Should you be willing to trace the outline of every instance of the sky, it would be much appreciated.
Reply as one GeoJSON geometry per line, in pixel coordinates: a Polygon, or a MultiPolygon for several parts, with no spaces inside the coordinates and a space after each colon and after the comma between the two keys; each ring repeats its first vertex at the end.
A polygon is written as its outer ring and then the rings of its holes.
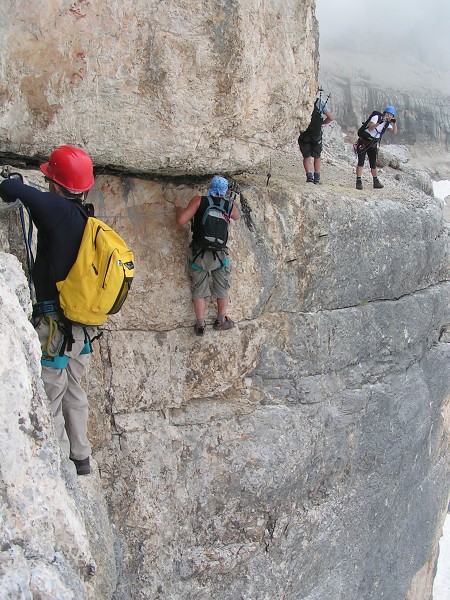
{"type": "Polygon", "coordinates": [[[320,50],[352,50],[357,52],[378,53],[381,60],[388,61],[390,56],[400,53],[405,56],[410,56],[426,64],[436,67],[450,75],[450,0],[399,0],[375,3],[364,0],[316,0],[316,15],[319,22],[320,42],[320,50]]]}

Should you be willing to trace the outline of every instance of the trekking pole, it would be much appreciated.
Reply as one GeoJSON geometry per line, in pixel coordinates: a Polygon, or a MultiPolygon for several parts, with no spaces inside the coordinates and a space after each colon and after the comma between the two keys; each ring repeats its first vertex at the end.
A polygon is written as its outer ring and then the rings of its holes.
{"type": "Polygon", "coordinates": [[[230,204],[230,215],[232,210],[232,206],[235,204],[235,200],[238,192],[238,185],[235,180],[231,180],[229,188],[230,190],[229,198],[230,204]]]}
{"type": "MultiPolygon", "coordinates": [[[[234,180],[232,180],[231,179],[229,188],[230,190],[229,200],[230,204],[229,213],[228,212],[230,219],[233,208],[233,204],[234,206],[236,203],[236,198],[238,194],[241,199],[241,192],[239,184],[234,180]]],[[[239,208],[238,206],[238,210],[240,210],[239,208]]]]}
{"type": "Polygon", "coordinates": [[[327,103],[331,96],[331,92],[330,91],[324,102],[322,104],[322,92],[324,91],[322,87],[319,87],[318,92],[319,96],[318,101],[319,99],[319,106],[321,107],[320,112],[322,116],[323,112],[322,107],[324,107],[328,104],[327,103]]]}

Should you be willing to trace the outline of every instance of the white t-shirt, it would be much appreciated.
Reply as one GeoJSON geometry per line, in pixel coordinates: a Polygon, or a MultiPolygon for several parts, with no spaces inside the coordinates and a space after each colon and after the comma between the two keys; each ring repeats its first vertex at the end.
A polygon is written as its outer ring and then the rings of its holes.
{"type": "MultiPolygon", "coordinates": [[[[379,139],[383,130],[385,125],[385,121],[380,121],[374,129],[370,130],[367,127],[366,131],[373,137],[377,139],[379,139]]],[[[379,117],[375,114],[370,121],[370,122],[377,123],[379,117]]],[[[392,129],[393,125],[390,123],[387,128],[388,129],[392,129]]]]}

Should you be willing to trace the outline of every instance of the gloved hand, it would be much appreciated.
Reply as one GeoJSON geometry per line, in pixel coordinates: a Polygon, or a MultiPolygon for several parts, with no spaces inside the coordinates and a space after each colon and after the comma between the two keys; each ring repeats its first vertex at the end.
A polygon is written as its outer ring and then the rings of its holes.
{"type": "Polygon", "coordinates": [[[18,177],[14,177],[15,173],[8,173],[8,178],[0,183],[0,197],[3,202],[8,203],[12,207],[18,206],[22,203],[17,198],[17,195],[7,188],[10,187],[9,182],[15,179],[19,179],[23,183],[27,183],[23,176],[17,173],[18,177]]]}
{"type": "Polygon", "coordinates": [[[16,196],[9,193],[2,189],[5,182],[1,182],[0,185],[0,199],[7,203],[15,202],[16,198],[16,196]]]}

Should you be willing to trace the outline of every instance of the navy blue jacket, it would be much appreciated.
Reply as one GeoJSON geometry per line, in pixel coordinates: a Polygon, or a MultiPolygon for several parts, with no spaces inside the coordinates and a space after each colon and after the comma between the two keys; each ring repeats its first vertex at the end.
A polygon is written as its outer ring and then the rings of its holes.
{"type": "Polygon", "coordinates": [[[7,179],[0,184],[0,197],[7,202],[13,202],[17,197],[30,211],[31,217],[38,230],[37,243],[37,251],[32,275],[34,283],[37,301],[54,300],[58,297],[55,282],[65,279],[76,259],[86,222],[84,217],[74,204],[75,201],[69,200],[59,195],[48,192],[43,192],[23,183],[17,179],[7,179]]]}

